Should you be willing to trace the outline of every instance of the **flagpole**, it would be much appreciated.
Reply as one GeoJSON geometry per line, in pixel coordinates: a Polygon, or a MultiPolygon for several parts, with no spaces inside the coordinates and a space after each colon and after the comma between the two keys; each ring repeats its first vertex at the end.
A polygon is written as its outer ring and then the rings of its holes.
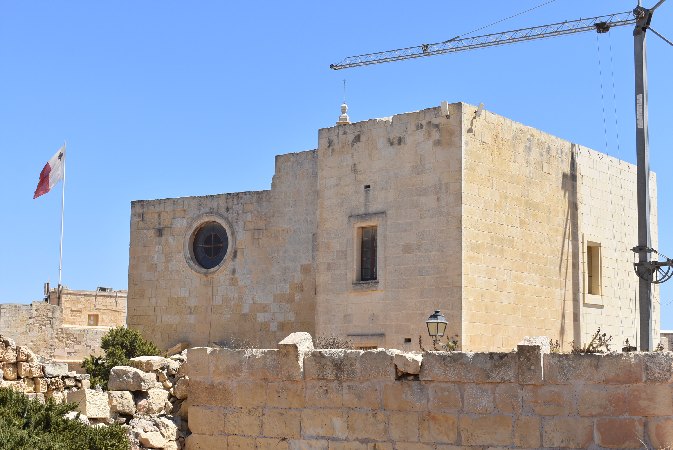
{"type": "MultiPolygon", "coordinates": [[[[58,294],[58,302],[59,306],[61,305],[62,277],[62,264],[64,225],[64,204],[65,194],[66,172],[66,162],[64,159],[63,164],[63,170],[62,191],[61,214],[60,240],[59,251],[59,271],[58,294]]],[[[66,148],[66,143],[64,140],[64,155],[66,148]]]]}

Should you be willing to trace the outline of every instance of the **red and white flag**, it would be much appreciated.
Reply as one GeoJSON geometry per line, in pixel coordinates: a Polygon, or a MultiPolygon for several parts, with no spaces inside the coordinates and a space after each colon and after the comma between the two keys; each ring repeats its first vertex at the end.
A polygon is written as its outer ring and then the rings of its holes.
{"type": "Polygon", "coordinates": [[[65,152],[66,148],[64,144],[48,162],[41,171],[39,181],[33,197],[34,199],[49,192],[56,184],[64,178],[65,152]]]}

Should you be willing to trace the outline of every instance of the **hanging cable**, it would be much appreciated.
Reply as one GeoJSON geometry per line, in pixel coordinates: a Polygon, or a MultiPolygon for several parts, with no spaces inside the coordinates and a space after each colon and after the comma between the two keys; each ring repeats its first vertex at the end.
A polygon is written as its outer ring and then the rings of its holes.
{"type": "Polygon", "coordinates": [[[457,36],[452,39],[456,39],[460,37],[464,37],[474,33],[485,29],[508,20],[522,15],[544,6],[551,3],[555,2],[557,0],[549,0],[538,5],[528,9],[515,14],[496,21],[492,23],[485,25],[468,32],[457,36]]]}
{"type": "Polygon", "coordinates": [[[616,137],[617,153],[617,157],[621,159],[620,141],[619,134],[619,127],[617,105],[614,69],[613,57],[612,44],[612,39],[610,35],[608,38],[609,45],[610,59],[610,64],[612,80],[613,97],[614,111],[615,125],[616,137]]]}
{"type": "MultiPolygon", "coordinates": [[[[597,50],[598,60],[599,76],[601,92],[601,97],[603,120],[604,129],[605,145],[605,153],[608,154],[608,140],[606,120],[605,106],[604,91],[602,70],[601,57],[600,46],[599,33],[596,34],[597,50]]],[[[599,153],[599,159],[602,159],[602,155],[603,154],[599,153]]]]}

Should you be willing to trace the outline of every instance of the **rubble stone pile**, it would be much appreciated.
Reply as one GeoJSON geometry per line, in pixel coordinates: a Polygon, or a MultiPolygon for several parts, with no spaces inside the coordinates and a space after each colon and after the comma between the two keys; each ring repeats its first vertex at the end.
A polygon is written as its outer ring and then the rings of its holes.
{"type": "Polygon", "coordinates": [[[0,387],[8,387],[24,393],[30,397],[43,401],[50,398],[59,403],[64,402],[68,391],[90,388],[89,375],[69,371],[67,363],[51,362],[37,355],[27,347],[16,345],[15,341],[7,337],[0,335],[0,387]]]}
{"type": "Polygon", "coordinates": [[[67,363],[51,362],[38,356],[25,346],[17,346],[13,340],[0,335],[0,387],[10,387],[42,402],[50,398],[59,404],[66,401],[78,404],[77,410],[69,413],[69,417],[92,426],[104,426],[117,423],[127,428],[132,450],[149,449],[182,450],[188,432],[187,421],[187,395],[189,380],[184,371],[183,364],[186,360],[186,351],[167,358],[156,356],[144,356],[130,359],[130,366],[117,366],[111,370],[108,385],[109,391],[103,391],[98,387],[91,389],[89,375],[68,371],[67,363]]]}
{"type": "Polygon", "coordinates": [[[176,450],[184,448],[185,437],[188,433],[187,424],[187,389],[189,380],[181,368],[186,358],[183,353],[166,358],[155,356],[144,356],[130,359],[130,366],[117,366],[111,370],[108,382],[108,393],[90,388],[68,394],[68,400],[79,403],[79,410],[91,424],[103,424],[118,423],[128,427],[133,449],[153,449],[176,450]]]}

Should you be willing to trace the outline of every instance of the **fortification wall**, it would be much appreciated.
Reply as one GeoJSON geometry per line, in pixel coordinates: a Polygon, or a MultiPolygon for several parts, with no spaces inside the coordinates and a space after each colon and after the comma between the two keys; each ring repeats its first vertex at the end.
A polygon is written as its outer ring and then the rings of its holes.
{"type": "MultiPolygon", "coordinates": [[[[98,290],[94,291],[72,290],[66,288],[61,290],[60,304],[63,311],[63,324],[82,327],[91,326],[97,326],[114,327],[126,325],[127,301],[127,292],[123,290],[109,291],[98,290]]],[[[52,289],[49,294],[49,304],[59,305],[58,289],[52,289]]]]}
{"type": "Polygon", "coordinates": [[[237,448],[280,449],[403,449],[430,450],[502,448],[662,448],[673,445],[673,354],[669,352],[594,355],[544,354],[538,345],[520,345],[515,353],[459,353],[431,352],[420,355],[386,350],[313,350],[306,333],[296,333],[288,337],[274,350],[193,348],[188,351],[186,370],[190,379],[189,426],[193,434],[187,440],[188,450],[237,448]]]}
{"type": "Polygon", "coordinates": [[[14,340],[18,345],[30,347],[39,355],[51,359],[62,361],[80,361],[91,354],[97,355],[102,354],[100,347],[102,336],[108,331],[109,327],[68,326],[64,324],[62,310],[57,306],[42,301],[29,304],[0,304],[0,333],[14,340]]]}

